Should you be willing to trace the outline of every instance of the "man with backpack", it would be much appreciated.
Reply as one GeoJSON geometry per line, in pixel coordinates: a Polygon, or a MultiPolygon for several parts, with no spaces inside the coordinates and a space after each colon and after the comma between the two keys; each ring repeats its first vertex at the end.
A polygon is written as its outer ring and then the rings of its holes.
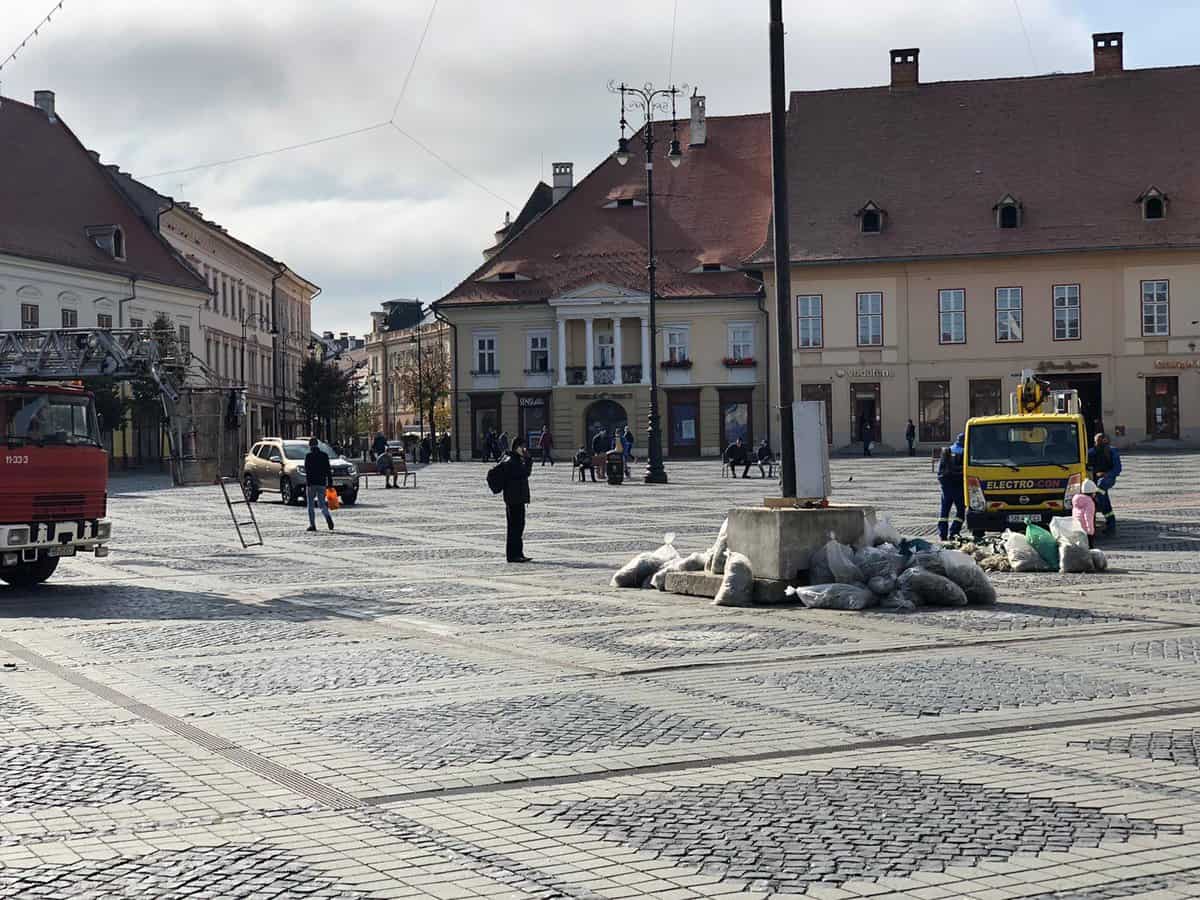
{"type": "Polygon", "coordinates": [[[529,480],[533,462],[523,437],[513,438],[510,450],[499,463],[488,471],[487,482],[490,490],[495,494],[503,494],[506,510],[506,558],[509,563],[527,563],[532,561],[523,554],[523,535],[526,517],[526,507],[530,501],[529,480]]]}
{"type": "Polygon", "coordinates": [[[944,541],[957,536],[963,527],[965,515],[964,484],[964,448],[965,434],[959,434],[953,445],[943,450],[938,465],[937,475],[941,490],[941,503],[938,530],[940,539],[944,541]],[[952,522],[948,518],[952,506],[956,515],[952,522]]]}

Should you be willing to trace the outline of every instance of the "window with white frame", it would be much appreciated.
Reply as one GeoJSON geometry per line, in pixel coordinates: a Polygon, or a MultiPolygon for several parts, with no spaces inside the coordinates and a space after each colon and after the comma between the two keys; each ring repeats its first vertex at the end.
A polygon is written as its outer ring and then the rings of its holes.
{"type": "Polygon", "coordinates": [[[61,310],[62,328],[76,328],[78,325],[78,313],[76,309],[70,308],[64,308],[61,310]]]}
{"type": "Polygon", "coordinates": [[[22,303],[21,306],[21,329],[35,329],[39,328],[40,320],[40,313],[39,306],[35,304],[22,303]]]}
{"type": "Polygon", "coordinates": [[[611,368],[614,363],[614,340],[612,332],[603,332],[597,331],[595,336],[596,346],[596,363],[599,368],[611,368]]]}
{"type": "Polygon", "coordinates": [[[755,331],[753,323],[730,323],[728,327],[728,349],[729,357],[734,360],[749,360],[754,358],[755,348],[755,331]]]}
{"type": "Polygon", "coordinates": [[[1054,340],[1079,340],[1081,331],[1080,320],[1080,286],[1076,284],[1054,285],[1053,292],[1054,340]]]}
{"type": "Polygon", "coordinates": [[[532,373],[549,373],[550,360],[549,355],[549,333],[531,333],[528,337],[528,370],[532,373]]]}
{"type": "Polygon", "coordinates": [[[864,292],[857,294],[857,346],[882,346],[882,292],[864,292]]]}
{"type": "Polygon", "coordinates": [[[822,348],[823,341],[822,295],[798,295],[797,300],[797,327],[796,346],[805,349],[822,348]]]}
{"type": "Polygon", "coordinates": [[[1021,287],[996,287],[995,296],[996,342],[1023,342],[1023,291],[1021,287]]]}
{"type": "Polygon", "coordinates": [[[1165,280],[1150,280],[1141,282],[1142,335],[1147,336],[1166,336],[1170,334],[1169,319],[1169,282],[1165,280]]]}
{"type": "Polygon", "coordinates": [[[111,329],[113,326],[112,314],[98,313],[97,316],[97,327],[101,329],[111,329]]]}
{"type": "Polygon", "coordinates": [[[496,335],[482,335],[475,335],[475,352],[476,360],[475,373],[480,374],[497,374],[496,335]]]}
{"type": "Polygon", "coordinates": [[[690,360],[689,331],[686,327],[675,326],[664,329],[666,354],[666,361],[673,363],[681,363],[690,360]]]}
{"type": "Polygon", "coordinates": [[[959,289],[943,289],[938,292],[939,331],[939,344],[957,344],[966,342],[965,315],[965,290],[959,289]]]}

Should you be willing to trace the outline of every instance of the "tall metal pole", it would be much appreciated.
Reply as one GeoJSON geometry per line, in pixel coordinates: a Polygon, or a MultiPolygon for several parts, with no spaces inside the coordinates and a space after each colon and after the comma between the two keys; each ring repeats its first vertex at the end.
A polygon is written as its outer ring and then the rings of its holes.
{"type": "Polygon", "coordinates": [[[769,53],[771,89],[771,109],[774,265],[778,338],[779,411],[781,434],[781,488],[783,498],[796,497],[795,444],[792,414],[794,392],[791,323],[790,250],[786,158],[786,91],[784,67],[784,31],[781,0],[770,0],[769,53]]]}
{"type": "Polygon", "coordinates": [[[654,484],[667,484],[668,478],[663,464],[660,423],[657,366],[656,287],[656,263],[654,239],[654,208],[652,151],[654,146],[653,131],[652,102],[646,104],[647,117],[644,132],[646,157],[645,161],[647,193],[648,264],[650,351],[649,355],[650,377],[650,409],[648,427],[648,462],[644,482],[654,484]]]}
{"type": "Polygon", "coordinates": [[[419,424],[419,432],[418,449],[425,434],[424,430],[423,387],[423,377],[421,333],[421,324],[420,319],[417,324],[416,335],[417,389],[416,403],[418,408],[419,424]]]}

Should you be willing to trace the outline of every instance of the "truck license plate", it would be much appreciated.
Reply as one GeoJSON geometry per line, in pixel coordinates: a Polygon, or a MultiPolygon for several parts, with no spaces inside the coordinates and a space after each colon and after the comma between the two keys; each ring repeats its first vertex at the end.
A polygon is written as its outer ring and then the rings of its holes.
{"type": "Polygon", "coordinates": [[[1007,516],[1007,521],[1011,523],[1030,524],[1035,524],[1041,521],[1041,515],[1013,514],[1007,516]]]}
{"type": "Polygon", "coordinates": [[[76,547],[73,545],[56,545],[47,548],[47,556],[52,557],[71,557],[76,555],[76,547]]]}

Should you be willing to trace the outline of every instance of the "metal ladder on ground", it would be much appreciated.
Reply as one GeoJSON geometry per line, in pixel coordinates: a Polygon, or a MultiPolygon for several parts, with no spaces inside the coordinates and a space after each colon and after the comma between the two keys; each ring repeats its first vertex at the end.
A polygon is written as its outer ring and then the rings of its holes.
{"type": "Polygon", "coordinates": [[[254,514],[252,502],[246,494],[244,484],[237,479],[221,476],[218,480],[236,531],[243,548],[263,546],[262,536],[254,514]],[[244,506],[248,515],[248,520],[244,521],[239,520],[238,513],[235,507],[244,506]],[[240,499],[231,499],[229,486],[236,486],[240,499]],[[248,541],[247,536],[243,529],[247,529],[253,527],[255,538],[248,541]]]}

